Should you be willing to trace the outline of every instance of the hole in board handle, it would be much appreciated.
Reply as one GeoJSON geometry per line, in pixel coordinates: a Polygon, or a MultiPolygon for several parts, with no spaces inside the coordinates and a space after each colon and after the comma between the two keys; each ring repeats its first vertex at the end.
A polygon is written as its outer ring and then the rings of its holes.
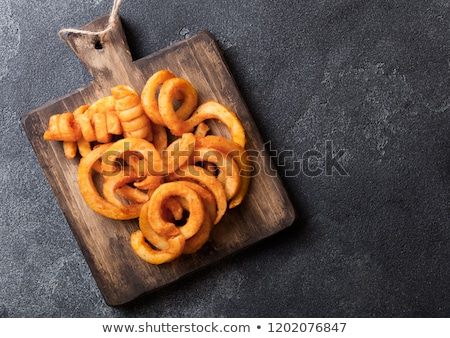
{"type": "Polygon", "coordinates": [[[93,44],[95,49],[97,50],[101,50],[103,49],[103,45],[99,37],[97,35],[93,40],[93,44]]]}

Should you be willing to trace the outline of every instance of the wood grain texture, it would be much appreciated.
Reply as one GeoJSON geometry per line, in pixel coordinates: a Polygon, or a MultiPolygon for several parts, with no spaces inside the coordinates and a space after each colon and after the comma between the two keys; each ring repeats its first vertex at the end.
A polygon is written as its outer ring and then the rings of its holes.
{"type": "MultiPolygon", "coordinates": [[[[59,204],[107,304],[113,306],[129,302],[146,293],[153,291],[274,234],[291,225],[295,217],[295,211],[269,157],[265,155],[263,141],[214,39],[209,32],[201,32],[187,39],[139,60],[133,61],[130,54],[123,29],[120,23],[103,37],[71,34],[66,41],[93,76],[93,82],[77,91],[26,114],[22,120],[22,125],[59,204]],[[156,266],[148,264],[135,255],[129,243],[130,234],[139,228],[137,220],[125,221],[110,220],[96,213],[89,208],[80,194],[77,182],[77,171],[79,159],[68,160],[64,156],[61,142],[43,141],[43,134],[47,127],[49,118],[53,114],[72,111],[80,105],[92,103],[103,96],[110,95],[110,90],[114,85],[127,84],[140,92],[149,76],[161,69],[168,69],[178,76],[188,79],[198,91],[200,102],[215,100],[227,106],[239,116],[247,132],[247,149],[255,155],[252,159],[257,174],[252,179],[247,196],[241,206],[227,211],[225,216],[212,232],[210,241],[196,254],[184,255],[172,263],[156,266]]],[[[83,27],[85,29],[98,30],[104,27],[107,18],[103,17],[83,27]]],[[[227,135],[227,130],[219,123],[211,121],[210,126],[215,134],[227,135]]]]}

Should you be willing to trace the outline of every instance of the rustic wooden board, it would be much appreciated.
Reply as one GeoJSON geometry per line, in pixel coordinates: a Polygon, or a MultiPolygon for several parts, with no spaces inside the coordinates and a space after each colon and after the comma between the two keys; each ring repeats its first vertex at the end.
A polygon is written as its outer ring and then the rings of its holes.
{"type": "MultiPolygon", "coordinates": [[[[155,290],[278,232],[292,224],[295,217],[295,211],[279,178],[271,165],[271,160],[262,152],[264,148],[263,141],[214,39],[209,32],[201,32],[187,39],[139,60],[133,61],[130,54],[123,29],[120,23],[105,36],[100,47],[98,37],[72,34],[66,40],[93,76],[93,82],[77,91],[26,114],[22,120],[23,127],[59,204],[91,270],[97,284],[107,304],[114,306],[129,302],[144,294],[155,290]],[[47,127],[49,118],[52,114],[72,111],[80,105],[93,102],[102,97],[110,94],[110,88],[115,85],[128,84],[140,92],[149,76],[160,69],[168,69],[178,76],[188,79],[198,91],[200,102],[213,99],[231,108],[239,116],[246,130],[248,142],[247,149],[257,155],[252,160],[258,172],[251,182],[247,196],[239,207],[229,210],[214,230],[208,243],[196,254],[183,256],[171,263],[158,266],[150,265],[136,256],[129,243],[130,234],[139,228],[137,220],[127,221],[114,221],[97,214],[88,207],[81,196],[77,183],[77,169],[79,159],[68,160],[64,156],[61,142],[44,142],[43,134],[47,127]]],[[[107,18],[102,17],[82,28],[97,31],[105,26],[107,18]]],[[[219,123],[211,122],[210,126],[216,134],[226,135],[227,131],[219,123]]]]}

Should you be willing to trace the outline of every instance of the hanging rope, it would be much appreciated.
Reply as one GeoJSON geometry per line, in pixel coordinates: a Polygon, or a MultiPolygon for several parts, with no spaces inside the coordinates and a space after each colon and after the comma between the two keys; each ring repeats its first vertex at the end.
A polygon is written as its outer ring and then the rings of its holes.
{"type": "Polygon", "coordinates": [[[95,35],[102,36],[115,27],[118,18],[118,14],[119,8],[123,0],[114,0],[114,3],[108,20],[108,24],[104,30],[98,31],[80,30],[82,29],[67,28],[61,29],[58,33],[58,34],[63,41],[67,35],[67,34],[74,33],[78,34],[95,35]]]}

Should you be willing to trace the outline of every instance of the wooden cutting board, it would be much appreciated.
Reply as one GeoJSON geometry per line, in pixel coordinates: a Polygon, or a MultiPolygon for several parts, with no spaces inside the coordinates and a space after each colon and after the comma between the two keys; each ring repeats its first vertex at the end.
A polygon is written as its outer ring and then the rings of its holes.
{"type": "MultiPolygon", "coordinates": [[[[141,59],[132,61],[120,19],[115,28],[107,33],[102,42],[97,36],[74,34],[68,35],[67,42],[93,76],[92,83],[66,96],[28,113],[22,118],[22,125],[59,204],[106,302],[109,306],[117,306],[131,301],[142,295],[174,282],[184,276],[202,268],[278,232],[292,224],[295,218],[295,212],[282,183],[264,149],[263,141],[231,74],[212,35],[207,32],[201,32],[189,38],[141,59]],[[178,76],[189,80],[198,91],[200,102],[215,100],[227,106],[239,116],[246,130],[248,142],[246,148],[255,155],[252,160],[256,170],[244,202],[236,208],[227,211],[225,216],[212,232],[210,241],[196,254],[182,256],[173,262],[157,266],[146,263],[133,252],[129,242],[130,234],[138,228],[138,220],[115,221],[97,214],[88,207],[80,194],[77,179],[78,158],[69,160],[64,157],[62,143],[43,141],[43,135],[51,115],[74,110],[81,105],[93,103],[100,98],[109,95],[111,87],[121,84],[128,84],[140,93],[146,81],[152,74],[161,69],[168,69],[178,76]]],[[[101,17],[82,28],[97,32],[106,26],[107,17],[101,17]]],[[[210,126],[215,134],[226,135],[227,131],[220,123],[211,121],[210,126]]]]}

